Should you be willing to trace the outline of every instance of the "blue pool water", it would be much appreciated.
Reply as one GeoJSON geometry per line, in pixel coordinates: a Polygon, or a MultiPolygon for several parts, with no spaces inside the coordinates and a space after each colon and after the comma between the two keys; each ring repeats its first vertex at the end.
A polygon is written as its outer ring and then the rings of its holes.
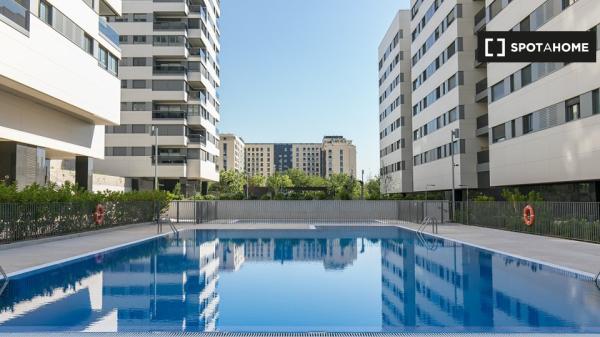
{"type": "Polygon", "coordinates": [[[6,291],[0,298],[0,332],[42,331],[346,331],[515,332],[600,332],[600,293],[589,277],[452,242],[430,238],[425,245],[411,232],[392,227],[370,228],[318,228],[310,230],[264,231],[184,231],[176,238],[172,236],[162,237],[56,266],[12,277],[6,291]]]}

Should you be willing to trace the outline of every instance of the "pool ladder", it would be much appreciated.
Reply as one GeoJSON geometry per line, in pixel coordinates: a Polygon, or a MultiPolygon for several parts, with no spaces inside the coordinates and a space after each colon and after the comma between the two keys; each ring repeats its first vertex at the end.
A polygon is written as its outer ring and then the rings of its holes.
{"type": "Polygon", "coordinates": [[[432,240],[427,240],[423,233],[427,230],[427,227],[431,226],[433,235],[438,233],[438,220],[434,217],[425,217],[421,223],[421,224],[417,231],[417,236],[422,245],[428,250],[433,251],[437,249],[440,242],[435,238],[432,240]]]}
{"type": "Polygon", "coordinates": [[[8,277],[1,265],[0,267],[0,273],[2,276],[2,280],[3,284],[0,287],[0,296],[1,296],[3,292],[4,292],[8,285],[9,281],[8,277]]]}
{"type": "Polygon", "coordinates": [[[164,218],[160,218],[159,221],[160,230],[162,233],[162,225],[163,223],[167,223],[174,235],[175,234],[178,238],[179,234],[179,231],[175,225],[173,223],[170,218],[162,217],[164,218]]]}
{"type": "Polygon", "coordinates": [[[600,271],[596,276],[594,280],[596,286],[600,291],[600,271]]]}

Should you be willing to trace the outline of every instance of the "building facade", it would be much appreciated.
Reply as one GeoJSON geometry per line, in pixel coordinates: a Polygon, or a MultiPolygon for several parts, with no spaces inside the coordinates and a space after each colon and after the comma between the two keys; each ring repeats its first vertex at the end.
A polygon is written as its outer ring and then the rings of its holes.
{"type": "Polygon", "coordinates": [[[0,143],[0,179],[16,182],[19,188],[34,183],[43,184],[49,182],[49,159],[76,159],[76,182],[84,188],[92,189],[93,158],[104,158],[104,125],[114,125],[120,122],[118,64],[121,54],[118,36],[106,23],[105,18],[121,15],[122,5],[120,0],[79,1],[9,0],[0,6],[0,42],[2,49],[0,60],[0,143]]]}
{"type": "Polygon", "coordinates": [[[401,10],[397,14],[380,44],[379,49],[379,132],[381,192],[385,194],[390,193],[400,193],[411,192],[413,188],[412,166],[413,160],[412,147],[411,83],[410,46],[411,42],[410,35],[410,10],[401,10]]]}
{"type": "Polygon", "coordinates": [[[123,5],[123,17],[110,22],[111,26],[119,32],[123,55],[120,75],[122,92],[121,111],[121,126],[107,127],[106,160],[96,166],[99,172],[126,177],[131,180],[132,189],[153,189],[155,172],[161,189],[171,189],[179,182],[185,194],[206,192],[208,181],[218,181],[217,159],[219,155],[219,143],[216,126],[220,118],[218,97],[216,91],[220,84],[218,58],[220,47],[218,22],[220,15],[219,1],[214,0],[174,1],[124,0],[123,5]]]}
{"type": "MultiPolygon", "coordinates": [[[[495,64],[489,63],[487,67],[487,81],[489,85],[490,171],[491,184],[495,186],[520,185],[552,185],[561,184],[561,188],[571,195],[583,188],[596,194],[596,202],[600,196],[600,158],[598,154],[600,150],[600,63],[527,63],[495,64]]],[[[487,1],[487,31],[598,31],[600,20],[600,2],[592,0],[564,1],[553,0],[513,1],[487,1]]]]}
{"type": "Polygon", "coordinates": [[[218,169],[221,171],[232,170],[240,172],[244,172],[245,168],[245,144],[242,138],[232,134],[220,134],[219,137],[220,150],[219,165],[218,169]]]}
{"type": "Polygon", "coordinates": [[[290,169],[298,169],[309,175],[319,175],[327,178],[332,174],[346,173],[356,178],[356,148],[351,141],[341,136],[324,136],[322,143],[245,143],[245,155],[246,173],[251,176],[260,175],[268,177],[277,172],[284,172],[290,169]]]}

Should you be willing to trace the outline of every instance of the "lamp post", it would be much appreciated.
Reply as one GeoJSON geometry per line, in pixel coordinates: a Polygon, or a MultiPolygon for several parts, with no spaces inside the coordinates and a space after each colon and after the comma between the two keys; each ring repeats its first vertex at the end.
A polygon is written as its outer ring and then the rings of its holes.
{"type": "Polygon", "coordinates": [[[459,139],[460,136],[459,129],[455,129],[451,131],[451,140],[450,144],[451,156],[451,166],[452,164],[451,171],[452,177],[451,181],[452,185],[452,206],[451,204],[452,211],[451,216],[454,221],[455,203],[455,166],[457,166],[455,163],[454,157],[455,151],[454,143],[455,139],[459,139]]]}
{"type": "Polygon", "coordinates": [[[154,155],[154,188],[155,190],[159,190],[158,177],[158,126],[153,124],[152,128],[152,132],[154,135],[155,140],[154,155]]]}
{"type": "Polygon", "coordinates": [[[364,200],[364,169],[362,169],[361,172],[361,200],[364,200]]]}
{"type": "Polygon", "coordinates": [[[467,215],[466,217],[467,221],[466,221],[468,226],[469,222],[469,187],[470,186],[461,184],[462,185],[458,185],[458,187],[465,188],[466,190],[466,207],[467,215]]]}

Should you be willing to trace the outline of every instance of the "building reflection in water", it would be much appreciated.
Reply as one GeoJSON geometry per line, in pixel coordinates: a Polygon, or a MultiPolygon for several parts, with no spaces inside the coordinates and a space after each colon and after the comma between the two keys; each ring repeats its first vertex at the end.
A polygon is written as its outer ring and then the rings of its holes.
{"type": "MultiPolygon", "coordinates": [[[[491,329],[524,331],[539,328],[578,330],[582,327],[600,328],[600,294],[587,279],[572,273],[446,241],[438,241],[432,248],[421,244],[412,234],[395,230],[379,239],[338,238],[341,232],[320,235],[299,233],[295,239],[272,237],[248,239],[213,231],[184,231],[177,240],[163,238],[130,247],[125,250],[75,262],[67,268],[52,270],[13,279],[0,301],[0,331],[214,331],[219,329],[219,273],[237,273],[245,264],[269,262],[284,264],[296,261],[321,262],[324,271],[351,271],[357,259],[381,266],[381,275],[359,275],[363,280],[381,277],[381,298],[372,298],[381,303],[381,331],[434,330],[438,328],[481,331],[491,329]]],[[[307,282],[319,282],[321,274],[306,275],[307,282]]],[[[353,317],[348,317],[349,328],[353,317]]]]}

